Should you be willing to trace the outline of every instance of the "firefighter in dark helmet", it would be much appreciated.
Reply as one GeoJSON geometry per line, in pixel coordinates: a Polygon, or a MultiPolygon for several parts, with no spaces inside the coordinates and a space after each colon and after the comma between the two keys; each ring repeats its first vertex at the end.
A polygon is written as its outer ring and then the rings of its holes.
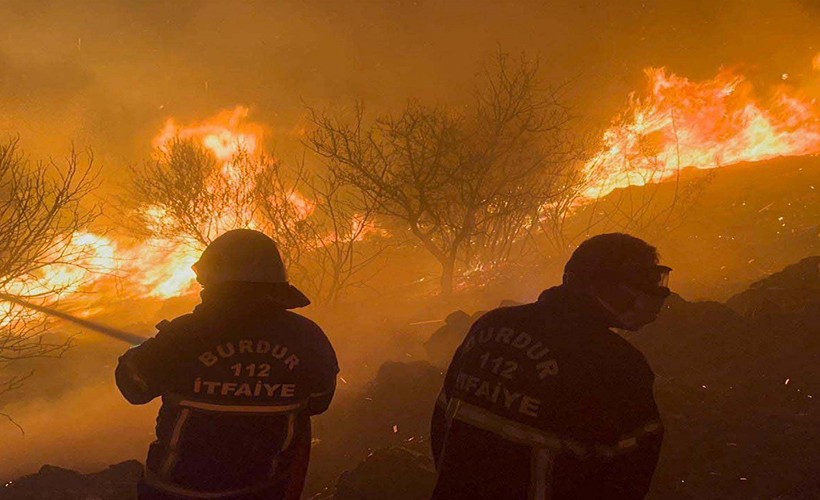
{"type": "Polygon", "coordinates": [[[260,232],[234,229],[213,240],[193,267],[203,288],[201,304],[191,313],[159,324],[157,336],[127,351],[120,359],[116,371],[116,384],[129,403],[144,404],[161,395],[162,405],[157,421],[157,439],[150,446],[143,479],[139,486],[139,499],[209,498],[214,499],[299,499],[304,484],[311,443],[310,416],[326,411],[335,391],[338,368],[335,352],[319,325],[288,310],[309,305],[309,300],[287,281],[285,270],[275,242],[260,232]]]}
{"type": "Polygon", "coordinates": [[[457,351],[450,366],[432,420],[432,445],[438,472],[434,500],[483,499],[639,499],[646,496],[659,455],[662,438],[662,427],[653,394],[654,375],[642,354],[610,328],[637,330],[655,319],[670,292],[666,285],[670,268],[658,264],[657,250],[645,242],[625,234],[603,234],[582,242],[566,264],[563,284],[543,292],[535,303],[493,310],[478,319],[457,351]]]}

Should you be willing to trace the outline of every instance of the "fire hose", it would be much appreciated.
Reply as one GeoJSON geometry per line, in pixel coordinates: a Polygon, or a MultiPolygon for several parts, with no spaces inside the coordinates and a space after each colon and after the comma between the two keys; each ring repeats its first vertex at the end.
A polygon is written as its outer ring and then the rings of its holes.
{"type": "Polygon", "coordinates": [[[126,342],[132,345],[139,345],[147,339],[133,333],[118,329],[99,323],[78,317],[62,311],[49,307],[36,304],[30,302],[14,296],[0,292],[0,300],[7,301],[38,312],[65,320],[87,329],[100,333],[114,339],[126,342]]]}

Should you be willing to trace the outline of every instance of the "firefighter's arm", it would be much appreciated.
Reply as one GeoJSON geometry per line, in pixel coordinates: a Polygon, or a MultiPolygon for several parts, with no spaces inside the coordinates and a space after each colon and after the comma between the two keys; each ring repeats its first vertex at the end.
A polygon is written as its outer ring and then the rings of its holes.
{"type": "Polygon", "coordinates": [[[146,404],[164,392],[164,383],[170,363],[173,350],[172,334],[168,329],[168,321],[158,324],[159,331],[156,336],[126,351],[119,359],[115,372],[115,379],[118,388],[127,401],[133,404],[146,404]]]}
{"type": "Polygon", "coordinates": [[[648,494],[652,478],[659,459],[664,430],[660,430],[639,438],[637,446],[630,450],[614,457],[608,462],[605,470],[609,480],[605,482],[610,485],[611,499],[626,499],[643,498],[648,494]]]}
{"type": "Polygon", "coordinates": [[[632,433],[624,438],[620,442],[634,445],[629,451],[614,461],[610,470],[619,480],[612,481],[616,490],[623,494],[623,498],[642,498],[647,495],[660,456],[660,452],[664,434],[664,430],[652,392],[652,383],[648,382],[642,390],[638,400],[633,404],[641,415],[638,420],[640,422],[632,433]]]}
{"type": "Polygon", "coordinates": [[[153,398],[157,396],[141,373],[136,357],[135,351],[136,347],[125,352],[119,359],[115,372],[115,378],[116,384],[122,395],[132,404],[144,404],[150,402],[153,398]]]}
{"type": "Polygon", "coordinates": [[[308,415],[317,415],[326,411],[334,397],[339,369],[337,358],[334,349],[323,332],[316,326],[318,337],[317,346],[313,354],[316,358],[312,369],[310,386],[311,390],[308,400],[307,411],[308,415]]]}
{"type": "Polygon", "coordinates": [[[326,411],[329,407],[335,393],[336,385],[336,381],[335,377],[322,389],[317,392],[311,393],[308,403],[307,411],[309,415],[317,415],[326,411]]]}
{"type": "Polygon", "coordinates": [[[612,488],[613,498],[644,498],[648,493],[652,478],[659,459],[664,432],[653,392],[654,376],[642,356],[635,363],[643,367],[639,376],[634,379],[632,384],[622,388],[618,421],[620,432],[627,432],[618,437],[615,445],[614,454],[606,469],[612,488]]]}

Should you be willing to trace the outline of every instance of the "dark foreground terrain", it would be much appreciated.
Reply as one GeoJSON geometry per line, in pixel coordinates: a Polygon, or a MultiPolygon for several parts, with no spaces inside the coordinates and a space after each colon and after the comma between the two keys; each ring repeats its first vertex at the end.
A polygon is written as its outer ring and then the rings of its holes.
{"type": "MultiPolygon", "coordinates": [[[[820,352],[820,257],[809,257],[759,282],[725,302],[689,302],[673,295],[658,321],[639,333],[627,336],[644,352],[657,373],[656,392],[667,429],[662,458],[652,487],[651,498],[766,498],[789,499],[820,498],[820,479],[817,474],[820,457],[820,371],[816,370],[820,352]]],[[[342,392],[329,413],[317,419],[307,498],[322,499],[426,499],[433,485],[434,472],[426,441],[429,415],[442,380],[443,368],[419,361],[385,363],[365,390],[342,392]]],[[[5,485],[0,492],[1,499],[125,500],[134,497],[133,491],[140,472],[140,463],[131,460],[97,473],[85,475],[51,466],[5,485]]]]}

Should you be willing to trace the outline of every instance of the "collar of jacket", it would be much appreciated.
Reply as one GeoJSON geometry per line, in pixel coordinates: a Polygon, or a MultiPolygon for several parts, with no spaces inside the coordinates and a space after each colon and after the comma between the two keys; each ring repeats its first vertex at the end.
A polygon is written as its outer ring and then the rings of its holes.
{"type": "Polygon", "coordinates": [[[241,314],[249,311],[262,309],[271,310],[285,310],[286,308],[274,300],[274,295],[268,287],[249,286],[253,284],[235,283],[227,283],[217,286],[205,287],[200,294],[202,301],[196,308],[196,313],[221,312],[236,312],[241,314]]]}
{"type": "Polygon", "coordinates": [[[551,313],[568,319],[575,323],[583,323],[592,326],[607,328],[617,326],[617,320],[598,301],[586,294],[578,294],[564,286],[557,286],[545,290],[539,295],[537,303],[543,308],[551,313]]]}

